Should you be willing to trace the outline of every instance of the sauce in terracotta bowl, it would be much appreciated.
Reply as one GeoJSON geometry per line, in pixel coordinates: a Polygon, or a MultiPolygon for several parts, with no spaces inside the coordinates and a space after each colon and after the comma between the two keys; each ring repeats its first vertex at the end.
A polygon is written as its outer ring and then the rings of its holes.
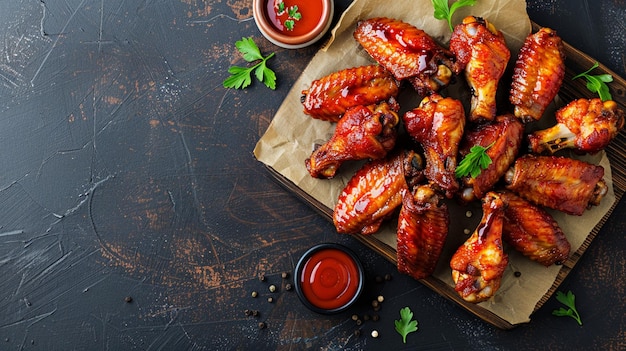
{"type": "Polygon", "coordinates": [[[258,28],[267,39],[276,45],[290,49],[302,48],[317,42],[328,30],[332,21],[334,10],[334,4],[332,0],[253,0],[253,15],[258,28]]]}

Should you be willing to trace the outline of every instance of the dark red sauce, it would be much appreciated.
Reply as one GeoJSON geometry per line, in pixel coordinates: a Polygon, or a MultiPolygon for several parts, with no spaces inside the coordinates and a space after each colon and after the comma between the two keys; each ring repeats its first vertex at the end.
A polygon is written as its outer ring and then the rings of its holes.
{"type": "Polygon", "coordinates": [[[305,298],[315,307],[326,310],[331,310],[340,308],[353,301],[356,296],[361,285],[361,277],[357,264],[351,256],[345,252],[335,248],[326,248],[315,252],[306,260],[299,276],[300,289],[305,298]]]}
{"type": "Polygon", "coordinates": [[[268,19],[278,31],[285,35],[296,37],[304,35],[313,31],[319,25],[323,10],[322,0],[267,0],[266,5],[266,11],[268,19]],[[297,11],[301,16],[300,20],[289,15],[289,10],[295,6],[297,6],[297,11]],[[285,24],[286,21],[292,21],[294,29],[290,30],[285,24]],[[284,11],[279,11],[279,4],[284,2],[284,11]]]}

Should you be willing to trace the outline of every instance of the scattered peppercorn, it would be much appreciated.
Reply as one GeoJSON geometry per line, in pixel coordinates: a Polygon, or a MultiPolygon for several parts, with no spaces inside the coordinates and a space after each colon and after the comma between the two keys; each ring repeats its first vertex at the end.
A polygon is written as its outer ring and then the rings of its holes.
{"type": "Polygon", "coordinates": [[[269,286],[269,291],[272,292],[272,293],[276,291],[276,286],[272,284],[272,285],[269,286]]]}
{"type": "Polygon", "coordinates": [[[384,297],[381,295],[380,294],[377,298],[377,300],[380,304],[381,303],[384,301],[384,297]]]}
{"type": "Polygon", "coordinates": [[[281,275],[282,279],[287,279],[289,277],[289,273],[287,272],[283,272],[281,275]]]}
{"type": "Polygon", "coordinates": [[[359,337],[361,335],[361,331],[362,330],[358,329],[354,331],[354,336],[359,337]]]}
{"type": "Polygon", "coordinates": [[[367,314],[365,314],[364,316],[363,314],[363,319],[364,321],[368,321],[370,318],[371,317],[367,314]]]}
{"type": "Polygon", "coordinates": [[[246,309],[245,308],[244,313],[246,316],[250,316],[252,313],[253,312],[248,309],[246,309]]]}
{"type": "Polygon", "coordinates": [[[267,301],[270,303],[273,303],[273,298],[272,297],[268,297],[267,301]]]}
{"type": "Polygon", "coordinates": [[[466,215],[465,213],[466,217],[470,218],[471,217],[472,217],[473,214],[472,211],[468,211],[470,210],[466,211],[466,215]]]}
{"type": "Polygon", "coordinates": [[[258,324],[258,328],[260,329],[264,329],[266,326],[267,325],[263,322],[259,322],[258,324]]]}
{"type": "Polygon", "coordinates": [[[470,229],[465,228],[463,232],[465,233],[463,234],[467,234],[466,235],[471,233],[470,229]]]}
{"type": "Polygon", "coordinates": [[[378,300],[373,300],[372,303],[371,302],[373,308],[375,308],[379,307],[379,303],[378,300]]]}
{"type": "Polygon", "coordinates": [[[251,295],[254,299],[255,298],[258,296],[258,293],[255,291],[252,291],[251,295]]]}
{"type": "Polygon", "coordinates": [[[260,312],[257,310],[253,310],[252,313],[253,316],[255,317],[259,316],[260,312]]]}
{"type": "Polygon", "coordinates": [[[260,274],[259,276],[259,280],[261,281],[265,281],[266,279],[264,274],[260,274]]]}
{"type": "Polygon", "coordinates": [[[371,333],[371,335],[373,338],[377,338],[379,335],[379,334],[377,330],[373,330],[371,333]]]}
{"type": "Polygon", "coordinates": [[[359,326],[363,323],[361,319],[357,319],[356,322],[357,325],[359,326]]]}
{"type": "Polygon", "coordinates": [[[131,303],[133,300],[134,299],[130,296],[126,296],[124,300],[126,303],[131,303]]]}
{"type": "Polygon", "coordinates": [[[293,287],[292,286],[290,283],[287,283],[285,286],[285,290],[290,291],[291,291],[293,287]]]}
{"type": "Polygon", "coordinates": [[[385,281],[391,281],[392,277],[391,274],[387,273],[384,277],[385,281]]]}
{"type": "Polygon", "coordinates": [[[375,322],[376,322],[380,319],[379,315],[375,314],[377,315],[372,316],[372,320],[375,322]]]}
{"type": "Polygon", "coordinates": [[[514,273],[515,278],[516,277],[520,277],[522,273],[518,271],[517,271],[515,272],[514,273]]]}
{"type": "Polygon", "coordinates": [[[351,316],[351,319],[354,321],[358,320],[358,315],[355,314],[351,316]]]}

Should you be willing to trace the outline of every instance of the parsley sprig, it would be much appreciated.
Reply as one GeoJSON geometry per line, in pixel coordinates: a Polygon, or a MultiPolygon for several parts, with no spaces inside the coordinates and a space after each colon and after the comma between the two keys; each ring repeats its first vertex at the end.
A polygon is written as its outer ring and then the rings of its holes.
{"type": "Polygon", "coordinates": [[[475,145],[471,147],[470,151],[461,161],[458,165],[455,171],[456,177],[461,178],[466,176],[470,174],[472,178],[476,178],[480,174],[482,170],[487,168],[492,162],[491,158],[489,156],[486,151],[493,146],[495,142],[485,147],[479,145],[475,145]]]}
{"type": "Polygon", "coordinates": [[[261,54],[260,50],[251,37],[243,38],[234,44],[246,61],[251,63],[257,61],[257,63],[249,67],[232,66],[227,70],[231,75],[223,81],[223,86],[226,88],[243,89],[249,86],[252,82],[251,76],[253,72],[257,79],[265,84],[269,88],[274,90],[276,86],[276,76],[274,71],[267,67],[266,61],[275,55],[275,52],[265,57],[261,54]]]}
{"type": "Polygon", "coordinates": [[[445,19],[448,23],[450,30],[453,31],[452,17],[454,13],[458,8],[468,6],[473,6],[477,0],[459,0],[455,2],[451,6],[448,4],[448,0],[431,0],[434,8],[434,16],[436,19],[443,20],[445,19]]]}
{"type": "Polygon", "coordinates": [[[409,333],[414,332],[418,330],[418,322],[415,320],[413,320],[413,313],[409,307],[405,307],[400,310],[400,314],[401,318],[400,320],[395,320],[395,329],[403,338],[403,342],[406,343],[406,337],[409,333]]]}
{"type": "Polygon", "coordinates": [[[568,307],[568,310],[562,307],[557,310],[553,310],[552,314],[556,316],[567,316],[571,317],[575,319],[579,325],[582,325],[582,321],[578,312],[575,305],[575,296],[570,290],[566,294],[560,291],[557,291],[556,298],[557,300],[568,307]]]}
{"type": "Polygon", "coordinates": [[[592,75],[588,74],[594,69],[599,67],[599,63],[595,62],[593,66],[588,70],[573,77],[572,80],[574,80],[582,77],[586,78],[587,82],[586,86],[588,90],[594,93],[597,93],[602,101],[605,101],[613,99],[606,84],[613,81],[613,77],[609,74],[592,75]]]}

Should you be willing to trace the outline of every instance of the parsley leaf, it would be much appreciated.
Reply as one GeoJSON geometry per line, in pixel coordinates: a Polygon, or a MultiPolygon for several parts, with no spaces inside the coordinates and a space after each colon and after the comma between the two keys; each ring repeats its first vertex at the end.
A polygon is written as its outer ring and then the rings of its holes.
{"type": "Polygon", "coordinates": [[[455,2],[449,7],[448,0],[431,0],[434,8],[434,18],[441,20],[447,20],[450,30],[453,31],[452,18],[453,14],[458,8],[468,6],[473,6],[477,0],[459,0],[455,2]]]}
{"type": "Polygon", "coordinates": [[[489,145],[485,147],[479,145],[475,145],[470,149],[470,153],[465,156],[458,165],[455,171],[456,177],[460,178],[469,175],[473,178],[475,178],[480,174],[482,170],[487,168],[492,162],[491,158],[487,155],[486,151],[493,146],[495,142],[494,142],[489,145]]]}
{"type": "Polygon", "coordinates": [[[252,82],[251,76],[253,72],[258,80],[263,83],[269,88],[274,90],[276,86],[276,75],[271,69],[267,67],[267,61],[276,54],[272,53],[266,57],[261,54],[260,50],[251,37],[243,38],[234,44],[247,62],[251,62],[259,61],[254,65],[250,67],[231,66],[228,71],[231,75],[223,81],[223,87],[228,88],[243,89],[249,86],[252,82]]]}
{"type": "Polygon", "coordinates": [[[301,13],[298,12],[298,6],[296,5],[293,6],[288,9],[288,13],[289,17],[294,19],[296,20],[300,20],[302,17],[301,13]]]}
{"type": "Polygon", "coordinates": [[[553,310],[552,314],[556,316],[567,316],[571,317],[575,319],[579,325],[582,325],[582,321],[578,312],[575,305],[575,296],[570,290],[566,294],[560,291],[557,291],[556,298],[557,300],[568,307],[568,310],[562,307],[557,310],[553,310]]]}
{"type": "Polygon", "coordinates": [[[414,332],[418,330],[418,323],[416,320],[412,320],[413,316],[413,312],[411,311],[409,307],[405,307],[400,310],[401,319],[393,321],[395,325],[395,329],[403,338],[403,342],[406,343],[406,337],[409,333],[414,332]]]}
{"type": "Polygon", "coordinates": [[[286,20],[285,20],[284,24],[287,29],[287,30],[292,31],[294,28],[295,24],[294,20],[290,19],[286,20]]]}
{"type": "Polygon", "coordinates": [[[599,67],[599,63],[595,62],[593,66],[588,70],[573,77],[572,80],[574,80],[582,77],[586,78],[587,82],[586,86],[588,90],[599,95],[600,99],[603,101],[611,100],[612,98],[608,86],[604,83],[612,82],[613,78],[610,74],[590,75],[589,73],[594,69],[599,67]]]}

